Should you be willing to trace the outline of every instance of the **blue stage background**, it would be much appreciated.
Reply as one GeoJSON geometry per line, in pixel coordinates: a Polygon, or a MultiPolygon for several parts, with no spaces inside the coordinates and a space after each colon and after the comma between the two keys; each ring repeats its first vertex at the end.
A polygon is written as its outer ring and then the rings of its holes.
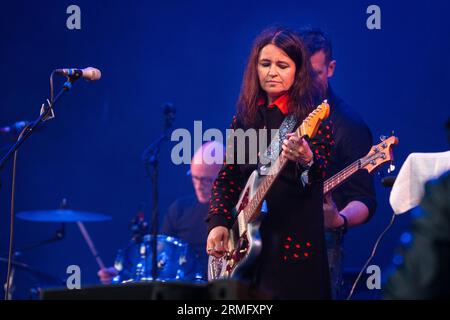
{"type": "MultiPolygon", "coordinates": [[[[56,209],[65,196],[72,209],[110,214],[113,218],[110,222],[85,224],[106,264],[111,265],[118,249],[126,245],[130,237],[129,222],[136,214],[141,203],[145,203],[146,220],[150,217],[151,187],[141,160],[142,151],[159,136],[162,125],[162,104],[172,102],[177,110],[175,127],[193,130],[194,120],[203,120],[203,128],[227,129],[232,118],[244,67],[254,37],[267,26],[280,25],[296,28],[307,26],[321,27],[332,36],[337,67],[332,83],[334,88],[365,120],[373,131],[375,145],[380,135],[390,135],[393,129],[401,141],[394,153],[398,170],[410,152],[436,152],[449,150],[443,127],[450,114],[447,98],[450,69],[448,54],[450,50],[448,15],[450,4],[446,1],[185,1],[43,1],[35,2],[19,0],[2,4],[0,15],[0,127],[21,120],[31,120],[37,117],[41,105],[49,95],[49,73],[56,68],[95,66],[102,70],[102,79],[94,83],[79,81],[58,103],[55,119],[48,122],[23,145],[18,156],[16,198],[16,212],[27,210],[56,209]],[[68,30],[66,7],[76,3],[81,9],[81,30],[68,30]],[[367,6],[377,4],[381,9],[381,30],[367,30],[367,6]]],[[[23,253],[20,259],[45,272],[64,278],[67,266],[75,264],[82,268],[82,286],[98,283],[97,266],[76,225],[68,225],[65,238],[59,242],[23,253]]],[[[389,190],[383,188],[376,176],[378,208],[371,222],[350,231],[345,241],[345,268],[359,269],[368,257],[375,240],[390,220],[392,212],[388,202],[389,190]]],[[[175,166],[170,160],[170,151],[174,143],[168,143],[162,148],[160,163],[160,209],[161,219],[170,203],[178,197],[193,192],[186,165],[175,166]]],[[[373,264],[379,265],[384,275],[388,272],[402,233],[408,230],[411,217],[403,214],[381,243],[373,264]]],[[[6,252],[8,244],[11,173],[11,160],[0,174],[0,253],[6,252]]],[[[20,248],[52,236],[59,224],[36,223],[16,220],[15,248],[20,248]]],[[[30,284],[27,273],[18,270],[16,298],[27,298],[30,284]]],[[[1,155],[11,140],[4,135],[0,139],[1,155]]],[[[1,265],[1,285],[6,281],[6,269],[1,265]]],[[[57,89],[62,82],[57,78],[57,89]]]]}

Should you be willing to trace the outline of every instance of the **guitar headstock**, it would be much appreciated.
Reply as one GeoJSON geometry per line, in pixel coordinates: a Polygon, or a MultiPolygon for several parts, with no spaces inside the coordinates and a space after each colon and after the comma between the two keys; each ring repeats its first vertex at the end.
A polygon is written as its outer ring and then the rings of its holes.
{"type": "Polygon", "coordinates": [[[370,173],[375,170],[384,163],[393,161],[394,157],[393,156],[393,146],[397,145],[399,141],[397,137],[391,136],[384,140],[379,144],[372,147],[370,151],[363,159],[362,163],[362,167],[370,173]]]}
{"type": "Polygon", "coordinates": [[[301,137],[305,136],[309,136],[309,138],[313,138],[316,134],[319,127],[322,121],[328,118],[330,111],[330,107],[327,101],[328,100],[324,100],[316,109],[309,114],[307,118],[305,118],[300,126],[297,130],[297,134],[301,137]]]}

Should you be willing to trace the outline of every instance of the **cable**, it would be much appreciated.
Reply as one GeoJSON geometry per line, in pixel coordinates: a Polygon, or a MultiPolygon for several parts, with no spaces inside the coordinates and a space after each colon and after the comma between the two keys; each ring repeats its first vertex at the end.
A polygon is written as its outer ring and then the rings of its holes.
{"type": "Polygon", "coordinates": [[[17,155],[18,151],[16,150],[14,153],[13,163],[12,178],[11,204],[10,219],[10,233],[9,246],[8,259],[7,278],[5,294],[4,300],[9,300],[9,295],[11,283],[12,255],[13,251],[14,229],[14,209],[15,191],[16,169],[17,155]]]}
{"type": "Polygon", "coordinates": [[[375,255],[378,245],[381,240],[385,234],[393,224],[393,223],[395,219],[396,215],[395,212],[392,216],[390,223],[388,225],[381,234],[376,241],[371,254],[367,261],[363,267],[358,275],[346,300],[350,300],[359,281],[362,275],[362,274],[367,267],[370,262],[375,255]]]}
{"type": "Polygon", "coordinates": [[[54,90],[53,77],[55,73],[55,71],[53,71],[50,76],[50,107],[53,108],[54,100],[54,90]]]}
{"type": "MultiPolygon", "coordinates": [[[[7,274],[7,278],[4,301],[9,299],[9,295],[11,283],[12,259],[13,248],[14,236],[14,225],[15,219],[14,221],[15,215],[14,216],[15,208],[15,193],[16,173],[17,161],[18,149],[16,149],[14,153],[13,161],[12,174],[11,200],[10,217],[10,233],[9,244],[8,257],[7,274]]],[[[17,140],[21,139],[23,135],[28,129],[29,125],[26,125],[20,133],[17,140]]]]}

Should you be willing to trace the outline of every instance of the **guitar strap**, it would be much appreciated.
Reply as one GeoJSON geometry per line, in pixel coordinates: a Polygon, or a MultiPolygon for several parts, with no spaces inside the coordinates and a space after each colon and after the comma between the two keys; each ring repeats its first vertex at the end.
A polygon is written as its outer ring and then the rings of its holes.
{"type": "Polygon", "coordinates": [[[279,156],[281,151],[281,147],[283,142],[286,138],[287,134],[293,131],[297,123],[297,120],[294,114],[288,114],[284,119],[280,127],[277,131],[275,135],[272,139],[270,144],[264,152],[259,156],[257,168],[260,175],[266,175],[271,164],[275,162],[279,156]]]}

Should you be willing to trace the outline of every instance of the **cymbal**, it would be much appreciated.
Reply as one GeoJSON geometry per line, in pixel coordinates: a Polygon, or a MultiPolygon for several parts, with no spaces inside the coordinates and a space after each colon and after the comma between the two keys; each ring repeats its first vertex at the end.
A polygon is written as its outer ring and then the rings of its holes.
{"type": "Polygon", "coordinates": [[[61,209],[57,210],[28,211],[19,213],[15,216],[23,220],[39,222],[86,222],[103,221],[110,220],[111,216],[106,215],[97,213],[84,212],[65,209],[61,209]]]}
{"type": "MultiPolygon", "coordinates": [[[[57,277],[41,271],[32,267],[29,265],[18,261],[12,260],[10,264],[20,270],[27,272],[43,283],[50,285],[60,286],[64,284],[65,282],[64,280],[57,277]]],[[[2,263],[7,264],[8,260],[8,259],[0,257],[0,263],[2,263]]]]}

